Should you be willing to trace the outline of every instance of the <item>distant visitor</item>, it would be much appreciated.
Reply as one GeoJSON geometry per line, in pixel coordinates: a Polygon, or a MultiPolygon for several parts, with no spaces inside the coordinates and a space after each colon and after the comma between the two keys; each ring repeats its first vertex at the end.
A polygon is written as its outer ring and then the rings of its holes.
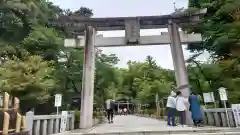
{"type": "Polygon", "coordinates": [[[107,118],[109,123],[113,123],[113,119],[114,109],[114,103],[112,99],[108,99],[107,101],[106,99],[105,105],[105,109],[107,114],[107,118]]]}

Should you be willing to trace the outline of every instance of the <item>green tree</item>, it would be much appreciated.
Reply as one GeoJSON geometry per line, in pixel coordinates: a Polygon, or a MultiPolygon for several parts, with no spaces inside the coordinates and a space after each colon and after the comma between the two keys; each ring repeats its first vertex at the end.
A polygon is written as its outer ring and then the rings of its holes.
{"type": "Polygon", "coordinates": [[[167,70],[162,68],[158,66],[151,56],[147,56],[146,61],[144,62],[131,62],[131,60],[128,64],[129,66],[127,70],[123,70],[123,77],[122,90],[118,91],[123,95],[125,95],[142,103],[150,103],[155,105],[155,95],[158,94],[160,98],[162,98],[166,96],[172,88],[173,87],[175,82],[173,74],[171,70],[167,70]]]}
{"type": "Polygon", "coordinates": [[[42,104],[46,102],[50,97],[51,96],[49,91],[53,88],[56,82],[56,78],[52,75],[54,68],[51,62],[47,62],[42,60],[41,57],[37,56],[29,56],[21,60],[17,58],[15,58],[7,61],[0,66],[0,77],[1,79],[0,84],[0,88],[2,92],[8,92],[12,94],[10,95],[16,96],[20,98],[21,102],[26,103],[28,105],[24,107],[26,107],[30,108],[35,106],[38,104],[42,104]]]}
{"type": "Polygon", "coordinates": [[[240,43],[239,38],[240,40],[240,18],[239,13],[240,1],[238,0],[212,0],[208,1],[200,0],[189,0],[189,8],[188,10],[200,8],[207,8],[207,12],[206,14],[197,25],[184,25],[186,26],[182,27],[190,33],[194,32],[197,33],[202,33],[204,40],[205,41],[201,44],[189,44],[187,48],[193,51],[206,50],[210,52],[219,58],[228,58],[234,56],[239,56],[239,49],[238,44],[240,43]]]}
{"type": "MultiPolygon", "coordinates": [[[[21,61],[22,62],[26,62],[26,58],[39,57],[43,63],[51,63],[52,72],[44,74],[42,75],[47,75],[54,77],[54,85],[50,87],[43,85],[39,89],[37,88],[31,91],[41,93],[43,88],[46,95],[40,96],[44,99],[39,101],[39,104],[50,104],[46,110],[50,110],[53,96],[54,93],[62,93],[64,96],[64,101],[67,101],[67,105],[71,100],[71,95],[75,89],[81,90],[77,85],[81,83],[81,63],[77,61],[82,61],[83,57],[78,57],[79,55],[83,56],[83,52],[73,49],[65,49],[63,46],[63,41],[64,37],[67,33],[61,28],[51,25],[54,20],[61,15],[70,15],[74,13],[69,10],[63,10],[52,3],[44,0],[36,0],[38,1],[28,0],[24,1],[18,0],[10,0],[6,1],[0,1],[0,45],[1,49],[0,53],[2,65],[21,61]]],[[[38,100],[31,102],[30,98],[25,98],[24,92],[30,91],[27,87],[23,87],[19,84],[11,88],[11,85],[4,85],[3,92],[12,89],[10,92],[24,100],[26,106],[32,107],[36,107],[38,100]],[[15,91],[18,86],[21,91],[15,91]],[[23,95],[19,94],[18,92],[22,93],[23,95]],[[7,89],[4,87],[10,87],[7,89]]],[[[32,78],[28,80],[18,77],[18,73],[10,75],[13,76],[7,81],[12,82],[11,80],[21,83],[28,84],[32,82],[38,82],[37,78],[32,78]]],[[[77,14],[83,16],[90,17],[93,15],[92,11],[82,6],[77,14]]],[[[31,96],[36,98],[39,95],[32,93],[31,96]]],[[[51,79],[42,80],[50,83],[51,79]]],[[[0,81],[3,85],[5,80],[0,81]]],[[[33,62],[34,65],[34,61],[27,61],[28,63],[33,62]]],[[[28,70],[24,71],[27,75],[28,70]]],[[[38,106],[42,108],[44,106],[38,106]]]]}

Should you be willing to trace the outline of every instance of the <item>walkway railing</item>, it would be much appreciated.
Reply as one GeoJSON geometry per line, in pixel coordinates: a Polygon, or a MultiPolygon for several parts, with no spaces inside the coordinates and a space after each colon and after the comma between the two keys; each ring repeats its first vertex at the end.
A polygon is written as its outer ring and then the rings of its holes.
{"type": "MultiPolygon", "coordinates": [[[[215,126],[220,127],[226,127],[228,126],[228,122],[227,118],[226,111],[224,108],[216,108],[212,109],[204,109],[204,123],[207,125],[215,126]]],[[[236,127],[236,124],[233,112],[231,108],[228,108],[227,110],[228,113],[229,123],[231,127],[236,127]]]]}
{"type": "MultiPolygon", "coordinates": [[[[60,131],[61,125],[61,115],[34,115],[34,113],[30,111],[26,113],[26,120],[27,124],[26,127],[26,131],[29,131],[29,135],[48,135],[61,132],[60,131]]],[[[66,131],[75,129],[74,128],[74,125],[75,117],[74,113],[70,112],[71,113],[68,113],[66,124],[66,131]]]]}
{"type": "MultiPolygon", "coordinates": [[[[204,123],[206,125],[221,127],[228,127],[228,121],[226,113],[226,110],[223,108],[215,108],[211,109],[203,109],[204,123]]],[[[152,114],[147,114],[142,111],[139,111],[138,116],[150,117],[156,119],[154,118],[158,119],[167,120],[166,111],[166,109],[162,108],[160,108],[160,112],[158,114],[157,112],[152,114]]],[[[235,127],[237,126],[232,109],[233,108],[227,108],[227,112],[229,120],[230,127],[235,127]]],[[[176,116],[176,121],[179,122],[179,118],[177,117],[176,116]]]]}

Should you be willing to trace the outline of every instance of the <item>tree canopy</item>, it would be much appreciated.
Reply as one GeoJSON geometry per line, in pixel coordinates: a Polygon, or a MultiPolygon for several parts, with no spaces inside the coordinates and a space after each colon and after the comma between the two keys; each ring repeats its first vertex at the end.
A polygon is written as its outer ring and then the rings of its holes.
{"type": "Polygon", "coordinates": [[[190,44],[189,43],[188,48],[193,51],[199,51],[206,50],[208,51],[218,58],[220,58],[239,57],[240,29],[240,1],[238,0],[189,0],[189,8],[186,10],[192,11],[197,10],[201,8],[207,8],[207,12],[206,14],[197,25],[187,25],[182,28],[190,33],[194,32],[197,33],[202,33],[204,40],[204,42],[200,44],[190,44]]]}

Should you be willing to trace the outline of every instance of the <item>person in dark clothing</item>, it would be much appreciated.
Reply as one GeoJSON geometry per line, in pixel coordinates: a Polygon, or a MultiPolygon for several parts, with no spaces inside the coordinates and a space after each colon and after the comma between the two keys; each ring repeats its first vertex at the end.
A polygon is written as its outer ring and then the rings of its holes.
{"type": "Polygon", "coordinates": [[[190,110],[192,114],[192,118],[195,126],[202,126],[201,124],[203,120],[203,117],[201,109],[200,103],[197,96],[193,91],[189,97],[189,102],[190,106],[189,110],[190,110]]]}
{"type": "Polygon", "coordinates": [[[113,123],[113,119],[114,109],[114,104],[113,100],[109,99],[107,101],[106,99],[105,105],[105,109],[107,114],[107,118],[109,123],[113,123]]]}

